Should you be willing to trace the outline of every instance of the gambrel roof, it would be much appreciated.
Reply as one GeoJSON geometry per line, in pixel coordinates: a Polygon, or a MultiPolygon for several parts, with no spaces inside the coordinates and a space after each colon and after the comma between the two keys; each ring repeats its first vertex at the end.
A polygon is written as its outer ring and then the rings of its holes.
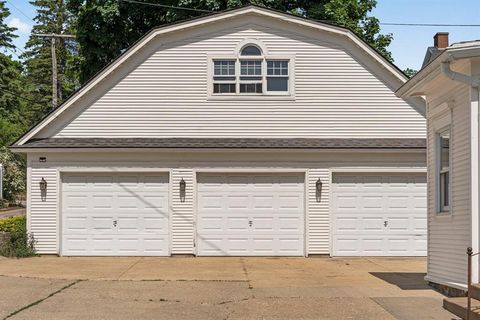
{"type": "MultiPolygon", "coordinates": [[[[290,24],[294,24],[312,30],[326,32],[333,35],[345,38],[380,67],[382,73],[390,79],[394,79],[395,86],[399,87],[408,79],[400,70],[364,41],[357,36],[349,29],[329,24],[308,19],[299,16],[251,5],[248,6],[216,13],[186,21],[160,27],[152,30],[89,81],[82,88],[49,114],[13,144],[13,148],[23,145],[32,139],[38,138],[37,134],[42,130],[46,128],[87,93],[96,89],[111,73],[120,68],[142,48],[159,37],[178,32],[183,32],[197,28],[201,26],[228,20],[243,15],[252,15],[268,17],[290,24]]],[[[424,109],[422,100],[417,100],[414,105],[418,112],[423,113],[424,109]]]]}

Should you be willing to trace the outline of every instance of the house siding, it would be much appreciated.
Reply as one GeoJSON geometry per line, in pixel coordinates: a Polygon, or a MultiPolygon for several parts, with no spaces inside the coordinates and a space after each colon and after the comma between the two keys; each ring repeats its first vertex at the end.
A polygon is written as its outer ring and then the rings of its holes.
{"type": "Polygon", "coordinates": [[[356,52],[350,44],[325,32],[316,32],[316,38],[309,35],[309,30],[277,23],[269,18],[244,17],[231,19],[228,25],[222,24],[210,33],[200,33],[194,37],[180,33],[174,38],[159,39],[153,50],[141,61],[132,61],[125,63],[131,70],[115,80],[104,84],[106,93],[89,103],[89,98],[73,107],[79,115],[47,136],[57,137],[286,137],[330,138],[334,137],[377,138],[425,138],[425,119],[404,100],[395,96],[393,92],[400,84],[392,85],[383,80],[378,71],[379,67],[356,52]],[[259,39],[268,50],[268,55],[294,55],[294,97],[255,97],[235,99],[208,98],[207,57],[235,54],[237,46],[246,39],[259,39]]]}
{"type": "Polygon", "coordinates": [[[36,250],[40,253],[45,254],[54,254],[58,253],[58,230],[59,224],[58,213],[58,206],[59,186],[57,182],[58,177],[56,168],[42,165],[38,166],[30,166],[29,170],[31,174],[28,187],[30,193],[29,204],[28,221],[29,231],[34,237],[36,250]],[[47,190],[46,197],[42,197],[39,187],[39,183],[43,177],[47,182],[47,190]]]}
{"type": "Polygon", "coordinates": [[[360,153],[354,154],[342,153],[338,154],[330,153],[241,153],[234,154],[224,153],[213,154],[203,153],[185,153],[181,155],[147,152],[149,153],[122,153],[118,154],[108,153],[85,154],[77,153],[64,154],[60,153],[45,154],[47,162],[39,163],[36,156],[29,155],[29,166],[32,173],[32,182],[29,187],[32,195],[29,201],[30,213],[29,226],[37,241],[36,249],[42,254],[60,254],[59,236],[60,224],[60,206],[61,193],[58,184],[61,180],[61,173],[74,170],[88,171],[116,171],[120,170],[148,172],[162,170],[170,172],[170,225],[171,254],[195,254],[196,184],[196,174],[213,169],[228,172],[258,172],[258,170],[285,172],[291,170],[306,172],[306,218],[307,230],[306,245],[308,255],[330,253],[330,171],[334,169],[351,168],[370,170],[400,169],[408,171],[408,169],[416,170],[425,168],[425,154],[420,152],[414,153],[360,153]],[[42,176],[48,181],[48,192],[45,201],[41,202],[38,184],[42,176]],[[186,181],[186,195],[184,203],[179,198],[179,183],[182,178],[186,181]],[[317,202],[315,184],[319,177],[323,184],[321,199],[317,202]]]}
{"type": "Polygon", "coordinates": [[[428,251],[429,256],[428,265],[428,280],[444,284],[465,285],[467,280],[466,248],[471,245],[471,223],[470,154],[470,93],[468,85],[457,85],[447,91],[443,91],[441,95],[433,96],[428,100],[428,153],[427,157],[428,175],[428,228],[429,232],[428,251]],[[450,123],[451,133],[451,153],[452,157],[451,170],[451,215],[438,215],[436,204],[438,200],[436,192],[437,179],[436,168],[436,134],[446,123],[450,123]]]}

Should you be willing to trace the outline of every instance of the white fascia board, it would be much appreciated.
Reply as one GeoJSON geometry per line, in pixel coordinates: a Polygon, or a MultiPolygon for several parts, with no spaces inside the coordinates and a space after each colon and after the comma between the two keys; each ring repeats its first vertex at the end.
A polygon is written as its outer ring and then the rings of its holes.
{"type": "Polygon", "coordinates": [[[124,53],[114,62],[94,78],[52,113],[23,136],[16,144],[22,145],[35,136],[41,130],[82,97],[86,93],[92,89],[100,82],[148,43],[158,36],[163,34],[176,32],[206,24],[222,20],[226,20],[242,14],[252,13],[277,19],[290,23],[295,23],[304,26],[347,37],[358,47],[364,51],[388,71],[392,74],[403,84],[407,79],[406,76],[398,70],[375,50],[368,45],[351,31],[347,29],[308,20],[304,18],[256,7],[247,7],[196,19],[192,21],[181,22],[170,26],[161,27],[153,30],[149,33],[140,41],[124,53]]]}

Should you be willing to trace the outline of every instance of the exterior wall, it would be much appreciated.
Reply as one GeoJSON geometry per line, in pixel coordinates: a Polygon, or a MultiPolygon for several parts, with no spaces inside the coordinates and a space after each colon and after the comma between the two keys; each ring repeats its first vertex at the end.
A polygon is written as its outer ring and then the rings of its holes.
{"type": "Polygon", "coordinates": [[[42,254],[59,254],[60,209],[61,191],[59,187],[61,179],[61,172],[82,171],[169,171],[171,184],[170,189],[170,207],[172,237],[171,250],[172,254],[194,254],[196,200],[195,199],[195,177],[196,173],[214,170],[254,172],[265,171],[269,172],[294,170],[306,172],[307,189],[306,196],[307,235],[306,242],[308,254],[330,254],[330,233],[329,198],[331,170],[335,169],[356,170],[421,170],[425,168],[425,152],[358,152],[354,153],[344,152],[331,153],[325,152],[226,152],[212,153],[198,152],[184,153],[176,152],[164,153],[140,151],[136,153],[119,152],[115,153],[84,153],[76,152],[66,153],[28,154],[28,169],[31,174],[28,188],[30,189],[28,224],[37,241],[38,252],[42,254]],[[48,181],[47,197],[42,202],[38,185],[39,180],[43,177],[48,181]],[[181,202],[179,196],[179,181],[183,178],[187,184],[185,203],[181,202]],[[319,177],[323,183],[321,202],[316,202],[315,183],[319,177]],[[37,162],[40,156],[48,158],[46,162],[37,162]]]}
{"type": "Polygon", "coordinates": [[[77,105],[73,105],[69,113],[41,133],[39,137],[214,137],[299,137],[322,138],[342,137],[361,138],[425,138],[425,119],[406,102],[392,93],[401,83],[393,81],[380,66],[344,39],[327,33],[301,28],[293,24],[287,25],[267,17],[242,16],[225,23],[199,28],[195,34],[181,33],[163,38],[146,48],[107,81],[99,85],[91,96],[83,98],[77,105]],[[285,55],[294,56],[294,75],[295,96],[208,97],[208,78],[207,62],[210,57],[236,54],[237,47],[246,39],[256,39],[262,42],[270,55],[285,55]]]}
{"type": "Polygon", "coordinates": [[[450,83],[449,90],[437,90],[435,95],[429,96],[427,103],[428,137],[428,153],[427,157],[428,177],[428,273],[427,277],[429,281],[461,288],[466,283],[467,271],[466,248],[471,245],[471,217],[470,160],[470,91],[468,86],[455,82],[453,87],[450,83]],[[436,170],[436,133],[447,125],[450,125],[451,133],[451,195],[450,214],[437,214],[437,194],[436,189],[438,184],[436,170]]]}

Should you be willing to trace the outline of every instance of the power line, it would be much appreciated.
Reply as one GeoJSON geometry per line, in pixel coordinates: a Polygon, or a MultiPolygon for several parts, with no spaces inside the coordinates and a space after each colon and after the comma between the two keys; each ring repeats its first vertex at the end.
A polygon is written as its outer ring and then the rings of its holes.
{"type": "Polygon", "coordinates": [[[16,56],[17,56],[17,58],[21,60],[20,56],[15,52],[16,51],[8,47],[6,47],[4,48],[11,52],[16,56]]]}
{"type": "Polygon", "coordinates": [[[56,48],[56,40],[61,38],[66,39],[76,38],[74,35],[64,34],[57,34],[53,33],[47,34],[42,34],[32,33],[31,36],[39,37],[50,38],[51,42],[52,69],[52,108],[55,109],[58,104],[58,93],[60,92],[58,86],[58,71],[57,67],[56,48]]]}
{"type": "MultiPolygon", "coordinates": [[[[434,23],[430,24],[426,23],[406,23],[384,22],[379,22],[380,25],[401,26],[415,26],[438,27],[480,27],[480,24],[448,24],[434,23]]],[[[219,11],[211,10],[198,9],[183,7],[173,6],[154,3],[146,2],[131,0],[120,0],[120,1],[143,5],[160,7],[164,8],[168,8],[193,11],[197,12],[206,13],[218,12],[219,11]]],[[[331,20],[316,20],[321,22],[332,23],[338,24],[338,22],[331,20]]]]}
{"type": "Polygon", "coordinates": [[[378,24],[382,25],[399,26],[417,26],[436,27],[480,27],[480,24],[446,24],[434,23],[430,24],[426,23],[396,23],[384,22],[378,24]]]}
{"type": "Polygon", "coordinates": [[[145,5],[158,7],[175,9],[191,11],[206,13],[210,13],[215,11],[210,10],[196,9],[184,7],[173,6],[160,4],[154,3],[143,2],[132,0],[120,0],[122,1],[132,3],[145,5]]]}
{"type": "Polygon", "coordinates": [[[6,0],[10,5],[23,15],[23,16],[32,21],[33,21],[35,20],[29,17],[21,10],[17,7],[11,2],[8,0],[6,0]]]}

